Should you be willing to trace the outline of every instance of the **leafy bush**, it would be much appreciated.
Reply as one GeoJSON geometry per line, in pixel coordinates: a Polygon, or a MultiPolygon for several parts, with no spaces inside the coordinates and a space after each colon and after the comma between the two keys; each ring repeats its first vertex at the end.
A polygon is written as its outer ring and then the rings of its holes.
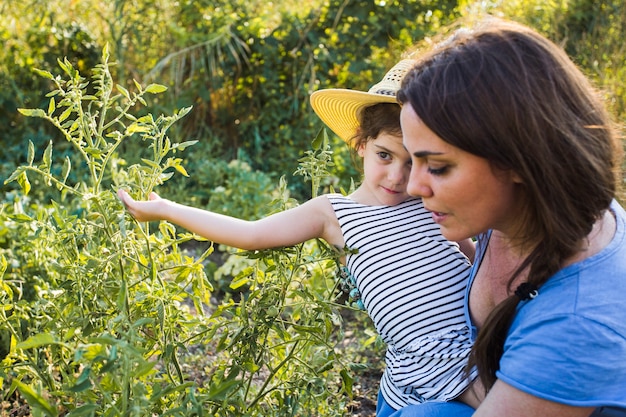
{"type": "MultiPolygon", "coordinates": [[[[128,216],[113,191],[122,185],[141,199],[176,173],[187,174],[176,154],[194,143],[173,143],[168,134],[169,128],[192,110],[186,107],[169,116],[133,115],[130,111],[147,104],[147,95],[161,93],[165,87],[153,84],[130,91],[112,81],[106,47],[101,62],[94,70],[90,84],[68,60],[58,62],[66,78],[44,71],[37,71],[56,85],[46,109],[20,109],[21,114],[42,119],[56,127],[75,151],[58,172],[53,165],[53,143],[48,145],[36,163],[34,144],[29,145],[26,165],[19,166],[7,181],[17,181],[25,195],[15,194],[13,204],[4,204],[5,230],[0,255],[1,302],[0,331],[5,349],[0,369],[3,396],[18,395],[28,402],[34,415],[185,415],[342,415],[352,389],[351,363],[335,351],[336,333],[341,331],[341,309],[345,307],[335,301],[336,251],[319,241],[276,250],[240,253],[251,262],[237,274],[230,286],[234,290],[247,288],[238,301],[231,297],[217,303],[211,300],[213,284],[206,276],[203,263],[213,250],[212,246],[196,256],[187,256],[180,245],[199,237],[177,232],[171,223],[138,224],[128,216]],[[127,168],[117,154],[121,142],[141,139],[153,155],[127,168]],[[58,194],[48,206],[28,203],[33,175],[58,194]],[[71,183],[70,172],[79,159],[88,167],[88,180],[71,183]],[[198,372],[193,361],[197,355],[211,355],[213,361],[198,372]]],[[[284,181],[270,206],[279,211],[291,204],[284,181]]],[[[319,168],[308,173],[318,184],[317,173],[326,171],[319,168]]],[[[318,164],[328,162],[325,148],[318,164]]]]}

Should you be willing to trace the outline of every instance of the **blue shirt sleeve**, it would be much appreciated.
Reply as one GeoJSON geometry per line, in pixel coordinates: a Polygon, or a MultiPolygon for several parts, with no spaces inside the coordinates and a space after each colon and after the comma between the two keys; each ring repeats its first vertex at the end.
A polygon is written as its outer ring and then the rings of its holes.
{"type": "MultiPolygon", "coordinates": [[[[497,377],[508,384],[529,394],[549,400],[576,406],[604,406],[609,405],[624,406],[624,399],[626,391],[626,343],[624,337],[602,323],[573,314],[543,315],[543,319],[537,320],[540,315],[524,313],[522,308],[512,326],[507,341],[497,377]]],[[[533,310],[546,308],[550,306],[537,303],[533,310]]],[[[540,297],[525,303],[539,302],[540,297]]]]}

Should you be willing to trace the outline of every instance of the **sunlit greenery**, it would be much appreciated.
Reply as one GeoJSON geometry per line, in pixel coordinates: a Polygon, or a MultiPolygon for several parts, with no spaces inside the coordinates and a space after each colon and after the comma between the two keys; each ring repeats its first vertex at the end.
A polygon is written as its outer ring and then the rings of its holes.
{"type": "MultiPolygon", "coordinates": [[[[0,96],[2,205],[0,209],[0,392],[4,401],[21,403],[33,415],[292,415],[347,416],[361,374],[380,372],[383,351],[366,316],[345,306],[335,288],[336,253],[321,242],[310,242],[291,248],[249,253],[209,243],[165,223],[138,226],[124,211],[113,192],[122,185],[141,198],[152,190],[177,201],[248,219],[283,210],[329,188],[348,190],[359,178],[346,146],[323,127],[308,105],[309,94],[318,88],[340,87],[367,90],[399,58],[421,40],[459,18],[476,19],[488,13],[528,23],[562,46],[604,93],[619,124],[626,120],[626,48],[623,41],[626,7],[621,0],[490,0],[283,0],[279,1],[219,0],[0,0],[0,96]]],[[[366,392],[375,400],[376,386],[366,392]]]]}

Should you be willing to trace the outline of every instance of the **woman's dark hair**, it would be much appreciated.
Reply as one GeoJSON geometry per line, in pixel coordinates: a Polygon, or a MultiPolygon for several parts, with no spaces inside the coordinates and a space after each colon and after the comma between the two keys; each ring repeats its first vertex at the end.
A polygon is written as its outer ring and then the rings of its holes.
{"type": "MultiPolygon", "coordinates": [[[[492,166],[514,172],[521,178],[521,198],[525,208],[522,235],[514,237],[534,249],[508,280],[510,295],[512,283],[523,271],[528,271],[528,285],[537,288],[562,267],[564,261],[579,251],[596,220],[600,218],[616,194],[620,152],[616,135],[609,116],[598,94],[583,74],[558,46],[528,27],[494,18],[473,29],[459,29],[451,37],[418,59],[417,65],[405,76],[398,98],[400,103],[409,103],[423,122],[443,140],[465,151],[486,159],[492,166]]],[[[470,367],[476,365],[483,383],[488,390],[495,381],[504,344],[519,298],[512,294],[493,310],[480,330],[470,358],[470,367]]]]}

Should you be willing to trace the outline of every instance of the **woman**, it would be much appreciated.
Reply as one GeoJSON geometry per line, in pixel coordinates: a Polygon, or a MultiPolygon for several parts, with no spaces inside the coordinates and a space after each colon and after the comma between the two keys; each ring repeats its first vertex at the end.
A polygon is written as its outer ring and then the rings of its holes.
{"type": "Polygon", "coordinates": [[[477,367],[483,388],[477,390],[484,399],[475,412],[466,406],[445,414],[445,405],[435,413],[405,409],[402,415],[499,416],[504,417],[618,415],[618,408],[626,408],[626,213],[615,200],[617,192],[620,144],[604,106],[592,86],[561,49],[531,29],[511,22],[491,19],[472,30],[461,30],[421,58],[405,78],[398,94],[404,143],[413,161],[408,193],[420,197],[448,240],[458,240],[473,236],[477,238],[477,251],[466,298],[466,318],[473,329],[475,340],[470,362],[477,367]]]}

